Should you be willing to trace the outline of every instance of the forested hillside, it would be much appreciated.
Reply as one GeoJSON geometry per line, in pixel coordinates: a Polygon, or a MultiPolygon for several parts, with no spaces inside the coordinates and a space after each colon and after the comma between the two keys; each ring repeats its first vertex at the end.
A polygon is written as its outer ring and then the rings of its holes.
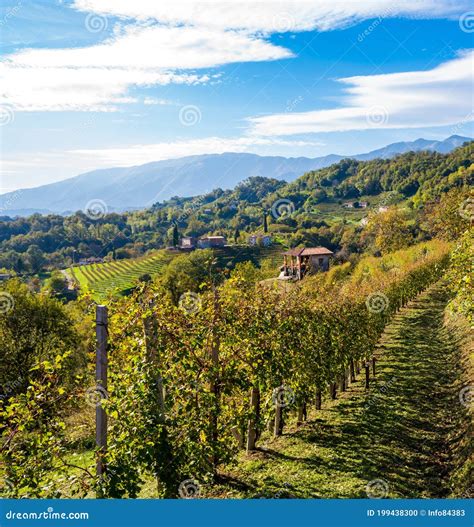
{"type": "Polygon", "coordinates": [[[330,167],[306,174],[290,184],[271,178],[256,177],[238,185],[233,191],[218,189],[205,195],[192,198],[178,197],[156,204],[148,210],[125,214],[106,214],[100,203],[94,208],[66,217],[55,215],[14,219],[3,217],[0,223],[0,267],[20,273],[36,273],[42,270],[67,267],[82,258],[93,257],[116,259],[141,256],[149,250],[173,245],[176,225],[180,235],[200,236],[207,234],[225,234],[230,243],[246,243],[248,233],[262,232],[265,228],[286,246],[295,246],[302,243],[326,246],[334,251],[361,252],[367,248],[359,225],[360,220],[383,207],[398,204],[403,211],[409,237],[417,240],[428,236],[415,219],[452,188],[467,188],[472,185],[474,167],[473,142],[444,155],[434,152],[410,152],[391,159],[366,161],[344,160],[330,167]],[[367,209],[362,209],[358,204],[367,201],[367,209]],[[351,202],[351,210],[342,206],[351,202]]]}

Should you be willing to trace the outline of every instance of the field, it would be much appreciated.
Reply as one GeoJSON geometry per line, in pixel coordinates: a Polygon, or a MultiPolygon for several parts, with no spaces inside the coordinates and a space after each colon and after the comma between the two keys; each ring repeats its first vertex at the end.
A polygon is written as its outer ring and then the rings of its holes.
{"type": "MultiPolygon", "coordinates": [[[[83,292],[90,292],[96,300],[100,300],[112,293],[125,294],[134,286],[141,275],[148,274],[153,277],[157,276],[168,263],[176,256],[183,253],[173,252],[165,250],[158,250],[142,258],[117,260],[104,263],[87,265],[70,268],[66,271],[69,276],[83,292]]],[[[281,263],[281,253],[283,249],[279,246],[266,248],[243,246],[229,246],[214,250],[218,267],[230,269],[240,262],[250,261],[257,265],[265,263],[278,274],[278,268],[281,263]]]]}
{"type": "Polygon", "coordinates": [[[98,264],[92,264],[68,269],[68,273],[79,286],[82,291],[89,292],[97,299],[103,298],[109,294],[115,292],[119,294],[123,294],[133,287],[140,276],[144,274],[155,276],[159,273],[161,269],[171,261],[175,254],[164,250],[160,250],[139,259],[129,259],[119,260],[98,264]]]}

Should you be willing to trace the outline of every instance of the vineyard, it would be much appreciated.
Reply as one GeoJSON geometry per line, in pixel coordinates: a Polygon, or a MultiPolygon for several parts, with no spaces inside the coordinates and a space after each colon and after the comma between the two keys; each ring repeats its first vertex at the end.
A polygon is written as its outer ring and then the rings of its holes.
{"type": "MultiPolygon", "coordinates": [[[[448,262],[449,244],[434,240],[379,257],[364,257],[349,274],[344,273],[330,284],[308,280],[286,292],[250,281],[248,264],[239,265],[226,282],[190,292],[178,306],[160,295],[151,284],[144,284],[128,298],[118,298],[107,308],[98,306],[96,316],[98,347],[97,385],[93,383],[93,361],[88,378],[81,374],[66,391],[57,383],[68,354],[37,366],[37,374],[44,379],[14,401],[14,409],[7,409],[9,431],[26,430],[34,421],[37,432],[34,444],[16,432],[7,452],[6,477],[11,483],[11,496],[52,496],[61,493],[85,496],[93,492],[102,497],[137,497],[151,480],[155,480],[154,496],[169,497],[195,492],[196,483],[213,485],[221,467],[234,463],[241,451],[256,452],[264,438],[281,436],[292,422],[305,422],[310,407],[319,410],[339,397],[357,378],[368,391],[376,379],[375,349],[386,326],[403,306],[443,275],[448,262]],[[97,407],[97,477],[93,473],[90,456],[78,463],[63,417],[67,407],[97,407]],[[35,487],[25,486],[22,474],[31,469],[42,484],[35,487]],[[45,449],[51,454],[45,459],[42,454],[45,449]],[[48,401],[46,410],[42,408],[42,401],[48,401]]],[[[74,428],[84,427],[76,421],[74,428]]]]}
{"type": "Polygon", "coordinates": [[[96,299],[104,299],[110,292],[123,293],[131,289],[136,283],[139,277],[144,274],[155,276],[160,272],[162,268],[170,262],[173,257],[172,253],[163,250],[157,251],[140,259],[131,259],[115,260],[110,262],[93,264],[75,267],[71,267],[67,272],[83,291],[91,292],[96,299]]]}
{"type": "MultiPolygon", "coordinates": [[[[110,262],[71,267],[66,272],[82,291],[91,293],[96,300],[102,301],[111,293],[122,294],[128,292],[136,285],[140,276],[145,274],[156,277],[171,260],[179,253],[163,250],[158,250],[142,258],[115,260],[110,262]]],[[[281,256],[282,248],[278,246],[267,248],[240,246],[229,246],[224,248],[214,250],[217,266],[222,269],[233,269],[238,263],[249,261],[259,266],[265,263],[277,274],[277,269],[281,262],[281,256]]]]}

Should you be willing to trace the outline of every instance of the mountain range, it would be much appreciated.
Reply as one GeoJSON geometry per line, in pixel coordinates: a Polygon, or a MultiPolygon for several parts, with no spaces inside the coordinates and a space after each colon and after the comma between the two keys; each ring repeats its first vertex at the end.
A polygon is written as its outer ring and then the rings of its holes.
{"type": "Polygon", "coordinates": [[[38,212],[43,214],[52,213],[67,214],[86,209],[89,203],[100,200],[109,212],[144,208],[174,196],[188,197],[206,193],[216,188],[229,189],[249,177],[262,176],[291,181],[309,171],[327,167],[347,157],[363,161],[378,158],[388,158],[410,151],[428,150],[447,153],[472,139],[454,135],[442,141],[420,139],[410,142],[398,142],[370,152],[352,156],[330,155],[314,158],[301,157],[290,158],[242,153],[232,153],[197,155],[149,163],[138,166],[94,170],[65,180],[34,188],[19,190],[0,195],[0,216],[25,216],[38,212]]]}

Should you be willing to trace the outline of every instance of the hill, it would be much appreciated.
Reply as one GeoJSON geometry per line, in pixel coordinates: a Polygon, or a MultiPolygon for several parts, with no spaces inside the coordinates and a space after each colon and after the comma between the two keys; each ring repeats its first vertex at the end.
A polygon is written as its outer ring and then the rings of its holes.
{"type": "MultiPolygon", "coordinates": [[[[160,161],[132,167],[124,167],[96,170],[62,181],[30,189],[25,189],[0,195],[0,208],[3,214],[11,216],[26,216],[36,212],[43,214],[54,213],[67,214],[86,209],[87,204],[93,200],[100,200],[104,203],[103,207],[109,212],[139,209],[167,200],[174,196],[193,196],[207,193],[216,188],[230,189],[249,177],[271,177],[279,180],[292,181],[306,172],[328,167],[344,158],[340,155],[331,155],[315,158],[298,157],[290,158],[275,156],[261,156],[245,153],[226,153],[222,154],[199,155],[160,161]]],[[[415,141],[394,143],[381,149],[350,157],[359,160],[369,160],[377,158],[390,158],[397,154],[413,151],[427,150],[447,153],[470,139],[459,136],[452,136],[443,141],[419,139],[415,141]]]]}

